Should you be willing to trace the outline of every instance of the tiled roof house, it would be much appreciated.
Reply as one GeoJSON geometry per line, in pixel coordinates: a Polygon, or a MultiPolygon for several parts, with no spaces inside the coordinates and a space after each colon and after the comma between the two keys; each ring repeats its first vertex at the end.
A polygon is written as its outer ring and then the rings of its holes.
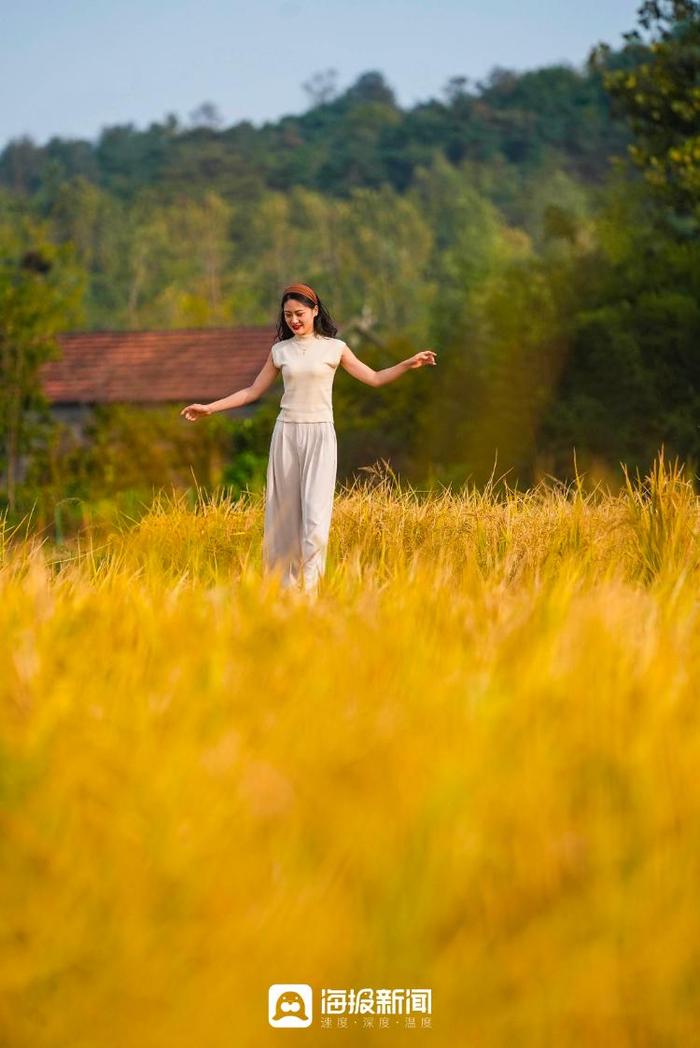
{"type": "MultiPolygon", "coordinates": [[[[219,399],[249,384],[259,372],[276,337],[274,327],[242,326],[234,328],[210,328],[155,331],[106,331],[65,333],[57,337],[63,357],[44,363],[39,372],[43,390],[55,415],[69,422],[80,422],[90,408],[97,404],[117,402],[146,405],[204,402],[219,399]]],[[[256,409],[254,404],[234,410],[233,416],[250,414],[256,409]]]]}

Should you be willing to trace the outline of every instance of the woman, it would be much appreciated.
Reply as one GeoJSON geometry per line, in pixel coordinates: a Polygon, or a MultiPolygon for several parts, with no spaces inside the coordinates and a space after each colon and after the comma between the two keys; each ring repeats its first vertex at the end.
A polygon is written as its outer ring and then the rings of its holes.
{"type": "Polygon", "coordinates": [[[315,593],[324,573],[337,469],[337,446],[332,407],[332,383],[339,363],[355,379],[375,387],[394,381],[410,369],[436,364],[434,351],[426,349],[393,366],[377,372],[359,360],[345,342],[335,337],[338,329],[315,291],[306,284],[291,284],[283,291],[277,328],[277,336],[264,365],[251,385],[208,405],[191,404],[180,412],[189,422],[221,410],[239,407],[259,399],[281,371],[285,387],[271,439],[267,475],[263,549],[264,564],[267,569],[281,568],[283,587],[295,586],[301,581],[305,591],[315,593]]]}

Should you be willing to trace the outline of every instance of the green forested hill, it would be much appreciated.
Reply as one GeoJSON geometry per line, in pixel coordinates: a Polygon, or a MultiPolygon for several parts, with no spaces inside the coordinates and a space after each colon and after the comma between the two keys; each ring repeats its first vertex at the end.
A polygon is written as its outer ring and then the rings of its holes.
{"type": "Polygon", "coordinates": [[[386,183],[401,193],[411,184],[417,167],[427,164],[438,150],[452,163],[508,164],[528,173],[553,160],[574,177],[599,181],[606,171],[609,155],[621,152],[629,136],[623,124],[611,118],[609,101],[598,72],[557,66],[519,75],[496,68],[485,82],[471,87],[459,77],[447,82],[443,100],[433,100],[402,110],[380,72],[367,72],[337,98],[258,128],[245,121],[226,129],[182,126],[174,115],[141,131],[130,124],[105,128],[96,142],[55,138],[42,147],[25,138],[8,143],[0,156],[0,185],[21,194],[49,193],[55,182],[79,176],[122,199],[130,199],[141,190],[156,185],[161,193],[203,190],[214,191],[229,200],[255,197],[266,189],[287,190],[297,185],[335,196],[346,196],[354,187],[378,187],[386,183]]]}

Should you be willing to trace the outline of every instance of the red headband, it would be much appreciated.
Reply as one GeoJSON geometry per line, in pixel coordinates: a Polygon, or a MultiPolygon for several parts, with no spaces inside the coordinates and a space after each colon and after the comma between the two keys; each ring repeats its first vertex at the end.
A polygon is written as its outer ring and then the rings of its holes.
{"type": "Polygon", "coordinates": [[[307,285],[298,283],[300,284],[292,284],[284,289],[283,296],[290,292],[299,292],[312,300],[316,306],[318,303],[318,297],[311,287],[307,285]]]}

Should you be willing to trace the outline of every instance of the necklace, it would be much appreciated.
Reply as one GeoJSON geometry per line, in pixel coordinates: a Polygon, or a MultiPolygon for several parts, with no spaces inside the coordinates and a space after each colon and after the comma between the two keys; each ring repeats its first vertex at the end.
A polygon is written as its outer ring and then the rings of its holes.
{"type": "Polygon", "coordinates": [[[306,353],[309,347],[312,343],[314,339],[314,334],[312,333],[306,336],[302,336],[294,335],[294,338],[302,353],[306,353]]]}

